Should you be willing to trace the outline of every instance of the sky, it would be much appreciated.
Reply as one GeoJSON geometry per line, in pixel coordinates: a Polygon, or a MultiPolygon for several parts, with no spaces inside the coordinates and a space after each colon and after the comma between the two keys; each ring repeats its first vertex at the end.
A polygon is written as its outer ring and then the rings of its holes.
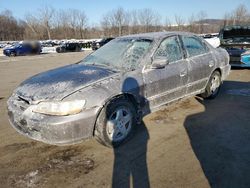
{"type": "Polygon", "coordinates": [[[64,9],[79,9],[84,11],[88,18],[89,24],[99,24],[100,21],[103,15],[109,11],[121,7],[127,10],[149,8],[155,11],[161,15],[163,22],[167,16],[172,22],[174,22],[174,16],[179,15],[187,20],[192,14],[196,14],[201,11],[205,11],[207,15],[207,18],[222,18],[226,12],[230,12],[236,8],[239,4],[243,4],[247,6],[248,10],[250,10],[250,0],[170,0],[172,1],[166,0],[70,0],[6,0],[0,0],[0,12],[7,9],[12,11],[13,15],[17,18],[23,19],[27,13],[35,14],[38,9],[45,6],[52,6],[55,10],[64,9]]]}

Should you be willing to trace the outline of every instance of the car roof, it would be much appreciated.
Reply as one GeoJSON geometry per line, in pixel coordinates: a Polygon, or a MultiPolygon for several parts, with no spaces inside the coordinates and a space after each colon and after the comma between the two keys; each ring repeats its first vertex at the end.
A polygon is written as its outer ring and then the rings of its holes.
{"type": "Polygon", "coordinates": [[[168,36],[175,35],[183,35],[194,36],[195,34],[187,32],[173,31],[169,32],[158,32],[144,33],[129,35],[118,37],[118,39],[127,38],[145,38],[154,40],[155,39],[159,39],[164,38],[168,36]]]}

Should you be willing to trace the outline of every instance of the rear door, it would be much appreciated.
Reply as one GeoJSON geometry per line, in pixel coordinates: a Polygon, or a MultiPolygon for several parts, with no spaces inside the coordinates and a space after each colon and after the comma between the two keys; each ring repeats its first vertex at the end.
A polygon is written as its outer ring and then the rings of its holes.
{"type": "Polygon", "coordinates": [[[182,42],[187,54],[188,68],[188,79],[187,94],[194,93],[199,91],[205,87],[208,80],[212,71],[213,71],[215,65],[215,61],[211,51],[209,49],[206,45],[207,44],[203,43],[201,39],[195,36],[182,36],[182,42]]]}
{"type": "Polygon", "coordinates": [[[160,45],[156,51],[153,58],[155,59],[159,58],[160,59],[165,59],[169,61],[169,64],[162,68],[154,69],[151,67],[149,67],[143,71],[143,75],[145,86],[145,92],[147,100],[149,101],[150,109],[156,108],[171,101],[179,98],[185,95],[186,91],[187,77],[187,70],[188,72],[187,62],[184,58],[182,49],[180,48],[180,44],[178,36],[173,36],[166,38],[162,41],[160,45]]]}

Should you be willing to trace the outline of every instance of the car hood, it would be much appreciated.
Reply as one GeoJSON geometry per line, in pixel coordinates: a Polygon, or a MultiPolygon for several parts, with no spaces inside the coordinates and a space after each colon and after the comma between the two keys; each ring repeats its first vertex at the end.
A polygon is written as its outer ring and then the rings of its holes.
{"type": "Polygon", "coordinates": [[[250,43],[250,27],[242,26],[228,26],[230,27],[225,27],[220,33],[220,38],[222,43],[227,44],[243,44],[248,46],[250,43]]]}
{"type": "Polygon", "coordinates": [[[104,79],[109,77],[117,72],[109,69],[90,65],[74,64],[75,65],[70,65],[52,70],[36,75],[22,82],[15,92],[17,95],[31,102],[36,102],[50,100],[61,100],[65,97],[76,91],[85,87],[90,84],[104,79]]]}

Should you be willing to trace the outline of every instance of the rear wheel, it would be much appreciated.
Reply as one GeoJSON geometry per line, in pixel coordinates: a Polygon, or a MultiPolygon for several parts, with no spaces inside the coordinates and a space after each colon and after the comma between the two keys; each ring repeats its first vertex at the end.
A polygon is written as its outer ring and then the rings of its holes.
{"type": "Polygon", "coordinates": [[[81,48],[77,46],[75,51],[78,52],[80,52],[81,48]]]}
{"type": "Polygon", "coordinates": [[[204,93],[201,94],[201,97],[207,99],[214,99],[218,94],[220,89],[221,83],[221,75],[219,71],[214,71],[211,76],[207,85],[204,93]]]}
{"type": "Polygon", "coordinates": [[[134,107],[133,104],[126,99],[124,98],[119,98],[112,101],[103,108],[100,113],[97,119],[95,131],[95,136],[99,142],[109,147],[116,147],[128,140],[132,135],[134,131],[134,126],[136,123],[136,112],[134,107]]]}
{"type": "Polygon", "coordinates": [[[10,55],[12,57],[16,56],[15,52],[11,52],[10,55]]]}

